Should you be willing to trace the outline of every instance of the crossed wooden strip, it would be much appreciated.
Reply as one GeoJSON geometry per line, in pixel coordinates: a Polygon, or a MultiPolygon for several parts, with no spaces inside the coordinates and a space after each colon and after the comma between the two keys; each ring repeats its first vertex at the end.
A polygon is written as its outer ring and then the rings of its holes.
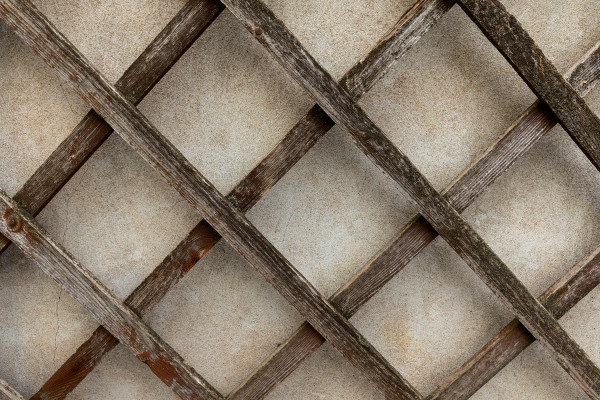
{"type": "MultiPolygon", "coordinates": [[[[73,87],[75,91],[125,139],[141,156],[161,173],[174,188],[248,261],[329,341],[354,365],[378,385],[387,396],[397,398],[422,398],[416,391],[368,342],[266,239],[240,212],[236,209],[172,146],[131,103],[101,76],[69,42],[50,23],[31,3],[24,1],[6,1],[0,2],[0,14],[6,23],[73,87]]],[[[79,296],[88,292],[90,285],[83,287],[72,286],[74,281],[56,279],[72,294],[126,346],[151,367],[165,363],[166,355],[149,353],[146,348],[136,348],[137,342],[127,342],[127,335],[117,331],[120,326],[109,326],[114,310],[96,309],[97,300],[79,296]]],[[[23,251],[48,272],[74,273],[74,263],[67,267],[64,259],[42,258],[37,250],[59,249],[39,228],[37,237],[44,240],[29,242],[26,235],[15,241],[15,235],[10,235],[5,219],[4,233],[21,247],[23,251]]],[[[15,204],[4,196],[5,206],[26,222],[32,232],[37,226],[14,208],[15,204]]],[[[176,376],[177,385],[169,385],[181,396],[192,396],[194,393],[179,385],[180,381],[190,387],[189,383],[176,376]]],[[[192,373],[185,370],[183,362],[172,363],[175,354],[169,354],[169,361],[178,373],[192,373]]],[[[200,396],[211,397],[216,395],[207,389],[207,382],[195,389],[200,396]]],[[[104,304],[108,303],[123,312],[132,310],[121,305],[116,305],[106,290],[104,304]]],[[[145,327],[128,315],[129,320],[136,322],[136,326],[126,325],[129,335],[145,327]]],[[[79,273],[89,279],[84,268],[79,273]]],[[[72,261],[67,253],[63,252],[67,261],[72,261]]],[[[93,282],[98,288],[103,289],[99,283],[93,282]]]]}
{"type": "MultiPolygon", "coordinates": [[[[554,125],[551,114],[540,105],[535,104],[525,114],[514,128],[501,136],[479,163],[470,168],[458,182],[450,189],[447,195],[455,207],[461,211],[521,154],[554,125]]],[[[421,218],[404,229],[402,234],[376,260],[369,263],[360,274],[330,299],[348,317],[393,276],[436,235],[427,223],[421,218]],[[413,253],[407,252],[412,245],[417,247],[413,253]],[[431,239],[419,244],[419,239],[431,239]],[[430,234],[418,234],[419,230],[430,234]],[[409,243],[416,239],[417,243],[409,243]]],[[[305,323],[298,332],[278,349],[249,379],[227,397],[234,398],[256,398],[264,396],[274,385],[286,377],[309,354],[323,342],[322,337],[305,323]]],[[[104,353],[116,345],[116,341],[103,337],[110,336],[102,327],[97,332],[71,357],[43,387],[40,392],[56,396],[61,392],[65,395],[69,384],[73,386],[85,376],[104,353]],[[104,347],[103,353],[97,347],[104,347]]],[[[587,92],[597,77],[593,74],[598,71],[598,49],[594,48],[574,70],[571,81],[573,85],[587,92]]],[[[426,8],[421,1],[401,20],[400,26],[407,25],[411,19],[432,21],[422,16],[432,12],[440,16],[448,8],[445,2],[429,2],[426,8]]],[[[256,184],[242,191],[239,184],[233,192],[246,193],[246,197],[238,194],[240,208],[245,211],[254,203],[247,199],[255,199],[253,192],[264,191],[265,183],[264,174],[257,173],[258,167],[249,175],[256,184]]],[[[181,245],[165,261],[169,266],[161,271],[173,271],[163,279],[171,282],[189,267],[187,251],[184,258],[179,261],[181,245]]],[[[206,251],[212,243],[209,226],[199,241],[207,244],[196,249],[198,253],[206,251]]],[[[379,46],[370,53],[361,65],[371,60],[373,54],[381,54],[379,46]]],[[[354,81],[349,72],[340,84],[354,81]]],[[[331,125],[323,115],[324,131],[331,125]]],[[[350,93],[357,87],[368,89],[362,84],[349,88],[350,93]]],[[[159,287],[165,291],[172,285],[164,284],[159,287]]],[[[185,239],[184,243],[190,245],[197,241],[185,239]]],[[[143,313],[147,307],[133,307],[143,313]]],[[[585,294],[577,293],[580,299],[585,294]]],[[[158,292],[149,289],[148,293],[158,292]]],[[[298,126],[307,126],[301,122],[298,126]]],[[[477,377],[484,376],[478,372],[477,377]]],[[[164,275],[156,273],[152,276],[164,275]]],[[[154,286],[158,285],[155,278],[154,286]]]]}
{"type": "MultiPolygon", "coordinates": [[[[557,123],[555,117],[545,105],[536,101],[472,164],[442,192],[458,212],[462,212],[518,158],[527,151],[557,123]]],[[[416,215],[408,224],[404,226],[394,239],[371,260],[347,283],[329,299],[348,319],[430,243],[437,237],[437,233],[422,216],[416,215]]],[[[282,381],[298,367],[303,360],[324,343],[323,339],[309,324],[305,323],[281,345],[242,383],[227,397],[249,399],[262,398],[278,383],[282,381]]],[[[528,332],[524,335],[512,332],[500,341],[496,340],[493,345],[486,345],[485,352],[474,357],[478,362],[470,360],[445,385],[449,387],[441,393],[441,388],[435,391],[435,398],[467,398],[482,386],[515,357],[534,339],[528,332]]],[[[548,308],[557,319],[561,316],[600,282],[596,276],[600,270],[597,257],[586,257],[583,262],[577,265],[542,296],[556,298],[548,308]]],[[[581,61],[576,64],[566,76],[582,95],[586,95],[600,79],[600,42],[581,61]]],[[[518,332],[525,330],[522,325],[513,323],[518,332]]]]}
{"type": "MultiPolygon", "coordinates": [[[[223,8],[220,2],[212,0],[189,0],[136,60],[129,67],[115,85],[133,104],[137,104],[142,100],[215,18],[219,15],[223,8]]],[[[27,181],[13,198],[32,215],[36,216],[80,168],[112,132],[112,128],[103,120],[92,109],[80,122],[69,135],[27,181]]],[[[11,242],[0,234],[0,253],[4,251],[11,242]]]]}
{"type": "MultiPolygon", "coordinates": [[[[119,82],[122,89],[137,101],[151,88],[205,26],[220,10],[220,2],[211,8],[209,0],[202,3],[190,1],[125,73],[119,82]],[[199,17],[197,25],[193,19],[199,17]]],[[[78,126],[69,137],[38,170],[16,197],[32,211],[37,213],[54,195],[95,150],[113,130],[92,111],[78,126]],[[34,190],[41,186],[44,190],[34,190]]],[[[286,137],[275,150],[252,171],[247,178],[235,188],[231,195],[242,210],[248,210],[333,124],[316,106],[286,137]]],[[[366,58],[345,75],[341,82],[359,98],[387,70],[392,62],[403,54],[429,27],[447,7],[424,8],[430,1],[420,1],[407,13],[366,58]]],[[[157,303],[167,291],[220,237],[206,222],[201,222],[131,296],[126,303],[142,315],[157,303]]],[[[93,368],[103,355],[118,343],[104,328],[100,327],[92,336],[50,379],[33,398],[64,398],[93,368]]]]}
{"type": "Polygon", "coordinates": [[[183,360],[176,352],[165,343],[159,337],[133,310],[123,304],[100,282],[86,269],[81,265],[59,244],[52,240],[46,232],[29,216],[20,210],[16,202],[0,190],[0,213],[2,217],[0,231],[12,241],[48,275],[56,281],[63,289],[84,306],[93,317],[101,323],[128,349],[151,368],[158,377],[183,399],[208,398],[220,398],[219,393],[189,366],[183,360]]]}
{"type": "MultiPolygon", "coordinates": [[[[452,4],[444,0],[420,0],[410,9],[365,58],[348,72],[340,82],[357,100],[389,69],[392,63],[406,52],[452,4]]],[[[281,143],[230,193],[229,198],[244,212],[251,208],[334,124],[316,105],[285,137],[281,143]]],[[[221,237],[205,221],[201,221],[137,289],[127,298],[126,303],[142,315],[158,303],[167,292],[221,237]]],[[[119,342],[101,325],[92,335],[52,376],[32,399],[62,399],[91,372],[103,356],[119,342]]],[[[187,29],[178,29],[183,25],[176,23],[170,41],[177,42],[176,36],[187,34],[187,29]]],[[[57,157],[51,157],[54,164],[66,164],[62,155],[70,153],[62,149],[57,157]]],[[[147,53],[159,57],[159,52],[145,50],[138,60],[146,58],[147,53]]],[[[35,175],[47,176],[45,163],[35,175]]],[[[161,45],[152,43],[149,48],[164,49],[161,45]]],[[[147,68],[140,63],[135,70],[147,68]]],[[[82,135],[75,130],[71,136],[82,135]]],[[[45,182],[40,177],[37,182],[45,182]]],[[[65,181],[70,177],[64,174],[65,181]]]]}
{"type": "MultiPolygon", "coordinates": [[[[342,124],[351,135],[360,149],[377,165],[406,190],[422,214],[435,229],[481,278],[505,303],[536,338],[550,350],[556,359],[571,376],[591,397],[600,398],[600,370],[568,335],[553,317],[528,291],[525,287],[470,226],[466,224],[446,199],[435,190],[407,157],[395,147],[352,99],[314,59],[276,16],[259,0],[222,0],[226,5],[248,28],[254,35],[275,57],[286,70],[316,99],[318,104],[338,123],[342,124]]],[[[597,157],[593,136],[600,133],[600,122],[541,52],[514,18],[495,0],[461,2],[462,7],[467,7],[472,18],[478,22],[486,34],[493,40],[493,16],[509,26],[498,26],[498,47],[505,51],[510,60],[521,62],[519,71],[539,96],[549,95],[545,81],[539,82],[535,70],[530,67],[531,61],[527,58],[522,59],[510,52],[510,45],[523,40],[527,54],[539,57],[532,62],[545,66],[549,82],[562,91],[557,99],[547,102],[563,126],[579,139],[578,144],[586,149],[586,154],[596,161],[597,157]],[[573,101],[573,105],[560,105],[563,101],[573,101]]]]}

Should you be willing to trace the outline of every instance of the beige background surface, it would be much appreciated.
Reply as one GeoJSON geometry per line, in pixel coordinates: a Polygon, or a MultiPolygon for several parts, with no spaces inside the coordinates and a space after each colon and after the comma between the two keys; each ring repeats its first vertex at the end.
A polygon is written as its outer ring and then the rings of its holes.
{"type": "MultiPolygon", "coordinates": [[[[536,98],[458,7],[453,8],[360,102],[367,112],[440,190],[484,149],[536,98]]],[[[276,144],[313,103],[227,10],[222,14],[143,102],[139,109],[225,194],[276,144]]],[[[404,195],[356,149],[342,130],[334,127],[249,213],[250,220],[325,294],[329,296],[386,243],[415,213],[404,195]]],[[[117,136],[113,135],[39,216],[41,223],[122,299],[170,252],[200,217],[117,136]]],[[[467,210],[465,217],[536,296],[600,242],[600,177],[561,128],[555,128],[467,210]]],[[[422,393],[429,393],[512,318],[506,309],[448,246],[439,238],[412,262],[350,320],[422,393]]],[[[227,243],[218,243],[145,320],[221,392],[228,393],[303,320],[227,243]]],[[[12,246],[0,259],[0,376],[26,396],[32,395],[98,325],[80,306],[12,246]]],[[[54,76],[53,72],[4,25],[0,24],[0,187],[13,195],[87,111],[85,104],[54,76]]],[[[113,82],[182,6],[184,0],[58,1],[37,0],[37,4],[67,37],[113,82]]],[[[359,60],[408,8],[413,0],[289,0],[267,1],[318,60],[337,78],[359,60]]],[[[503,0],[560,70],[565,71],[600,38],[600,2],[589,0],[503,0]]],[[[582,399],[587,398],[543,348],[536,344],[528,349],[476,394],[475,399],[582,399]]],[[[269,399],[381,399],[376,389],[327,344],[270,394],[269,399]]],[[[144,365],[120,346],[76,390],[69,399],[170,399],[177,398],[144,365]]],[[[560,321],[596,362],[600,364],[600,289],[596,289],[560,321]]],[[[592,109],[600,112],[600,90],[587,97],[592,109]]]]}

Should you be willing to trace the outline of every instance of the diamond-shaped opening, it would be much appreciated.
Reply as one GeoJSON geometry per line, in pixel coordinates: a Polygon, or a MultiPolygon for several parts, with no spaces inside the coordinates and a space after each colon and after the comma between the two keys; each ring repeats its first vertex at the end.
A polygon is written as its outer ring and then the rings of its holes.
{"type": "Polygon", "coordinates": [[[185,279],[172,289],[158,306],[148,314],[147,321],[186,361],[223,394],[229,393],[267,356],[277,348],[302,322],[300,315],[265,281],[263,277],[222,240],[189,272],[185,279]]]}
{"type": "Polygon", "coordinates": [[[13,244],[0,258],[0,301],[3,305],[0,312],[0,376],[26,397],[32,396],[55,371],[89,336],[98,325],[93,318],[87,314],[86,310],[65,292],[49,277],[45,274],[13,244]]]}
{"type": "Polygon", "coordinates": [[[305,399],[342,400],[350,399],[379,400],[384,398],[374,384],[349,363],[334,349],[327,343],[306,359],[292,374],[274,388],[265,399],[270,400],[301,400],[305,399]]]}
{"type": "Polygon", "coordinates": [[[542,0],[501,0],[509,12],[514,15],[544,53],[555,65],[560,72],[565,72],[590,48],[596,44],[600,35],[600,27],[597,21],[600,14],[600,4],[596,2],[591,2],[584,0],[575,0],[556,2],[550,2],[542,0]]]}
{"type": "Polygon", "coordinates": [[[176,400],[181,399],[174,392],[157,377],[153,373],[146,365],[141,362],[122,346],[118,346],[103,358],[100,363],[68,396],[68,400],[86,400],[90,399],[99,400],[129,399],[134,400],[154,399],[167,400],[176,400]]]}
{"type": "Polygon", "coordinates": [[[550,133],[539,141],[529,152],[524,155],[463,214],[465,218],[481,235],[524,284],[536,295],[540,294],[551,284],[564,274],[578,261],[600,243],[600,236],[597,232],[598,217],[600,210],[600,175],[561,127],[555,127],[550,133]]]}
{"type": "Polygon", "coordinates": [[[121,75],[155,37],[185,4],[185,0],[158,2],[152,0],[100,1],[73,0],[61,1],[45,1],[35,0],[34,3],[69,41],[111,82],[116,82],[121,75]]]}
{"type": "Polygon", "coordinates": [[[328,297],[334,294],[343,284],[393,237],[416,212],[395,185],[380,172],[356,147],[346,133],[335,127],[291,169],[255,208],[248,213],[249,218],[261,231],[321,293],[328,297]]]}
{"type": "Polygon", "coordinates": [[[57,195],[37,218],[49,232],[52,237],[62,243],[79,261],[120,298],[124,299],[178,244],[200,219],[196,212],[140,157],[116,134],[108,139],[57,195]]]}
{"type": "Polygon", "coordinates": [[[287,74],[231,13],[224,11],[212,24],[140,105],[140,109],[201,173],[209,179],[225,195],[270,152],[313,104],[305,93],[287,74]]]}
{"type": "Polygon", "coordinates": [[[266,4],[287,26],[319,63],[338,79],[357,62],[363,58],[380,39],[401,17],[413,4],[415,0],[403,0],[391,2],[386,0],[377,0],[366,2],[359,2],[351,0],[324,2],[317,0],[311,0],[299,2],[287,2],[268,0],[266,4]]]}
{"type": "Polygon", "coordinates": [[[502,399],[530,399],[561,400],[565,399],[584,400],[589,398],[583,391],[552,357],[551,353],[540,344],[536,342],[529,347],[474,394],[470,399],[477,400],[502,399]]]}
{"type": "Polygon", "coordinates": [[[533,94],[500,54],[459,7],[454,7],[422,38],[360,102],[363,107],[383,131],[416,165],[437,189],[441,190],[501,134],[536,98],[533,94]]]}
{"type": "Polygon", "coordinates": [[[401,373],[424,395],[431,392],[512,319],[507,309],[475,274],[441,238],[438,238],[416,257],[354,315],[351,321],[366,337],[392,364],[401,373]]]}
{"type": "Polygon", "coordinates": [[[53,72],[9,27],[0,21],[0,62],[2,69],[0,76],[0,90],[2,94],[0,105],[0,188],[13,196],[76,125],[88,109],[84,102],[76,95],[53,72]]]}

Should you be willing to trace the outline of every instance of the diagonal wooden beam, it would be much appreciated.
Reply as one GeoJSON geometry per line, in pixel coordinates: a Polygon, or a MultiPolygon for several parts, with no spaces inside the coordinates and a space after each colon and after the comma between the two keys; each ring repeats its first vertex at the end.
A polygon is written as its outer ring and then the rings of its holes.
{"type": "Polygon", "coordinates": [[[563,128],[567,131],[597,169],[600,169],[600,120],[562,76],[539,48],[513,15],[512,16],[498,0],[458,0],[460,6],[479,27],[490,41],[510,63],[516,71],[540,99],[545,102],[555,114],[563,128]]]}
{"type": "MultiPolygon", "coordinates": [[[[511,126],[444,190],[445,196],[457,211],[462,212],[517,159],[534,145],[540,138],[551,130],[557,122],[552,112],[543,104],[537,101],[528,108],[511,126]]],[[[396,235],[397,236],[329,299],[338,308],[343,315],[349,318],[430,243],[437,237],[437,233],[422,216],[417,215],[396,235]]],[[[228,395],[228,399],[256,399],[265,397],[275,385],[282,381],[325,341],[309,324],[305,323],[258,366],[241,384],[228,395]]],[[[597,84],[600,77],[600,41],[565,75],[568,80],[583,97],[597,84]]],[[[585,291],[571,288],[567,292],[572,301],[578,301],[585,295],[585,291]]],[[[465,380],[477,378],[483,381],[484,373],[477,371],[461,379],[465,380]]]]}
{"type": "Polygon", "coordinates": [[[48,275],[76,300],[84,306],[93,317],[101,323],[127,348],[137,357],[149,366],[162,381],[183,399],[218,399],[222,396],[207,382],[183,361],[181,357],[169,346],[129,308],[121,304],[120,300],[115,296],[69,253],[62,246],[51,239],[47,233],[30,216],[26,215],[10,197],[0,190],[0,214],[2,218],[0,225],[0,231],[12,241],[48,275]]]}
{"type": "Polygon", "coordinates": [[[24,400],[24,399],[15,389],[10,386],[6,382],[1,379],[0,380],[0,400],[24,400]]]}
{"type": "Polygon", "coordinates": [[[264,276],[266,280],[320,332],[350,362],[358,368],[368,377],[389,397],[417,399],[422,397],[385,359],[283,256],[252,224],[219,193],[217,189],[196,170],[183,156],[125,97],[109,84],[48,20],[29,1],[1,0],[0,5],[0,17],[53,68],[100,115],[196,209],[240,254],[264,276]]]}
{"type": "MultiPolygon", "coordinates": [[[[125,301],[125,305],[131,308],[137,314],[142,316],[155,306],[166,294],[194,265],[204,254],[209,251],[220,238],[217,232],[204,221],[201,221],[187,236],[136,289],[125,301]]],[[[31,398],[31,400],[57,400],[64,399],[98,365],[104,356],[119,344],[119,340],[114,336],[104,326],[99,326],[85,342],[68,358],[31,398]]]]}
{"type": "MultiPolygon", "coordinates": [[[[471,396],[505,366],[536,340],[518,320],[513,320],[454,373],[426,399],[433,400],[451,400],[466,399],[471,396]]],[[[568,273],[548,288],[539,298],[543,305],[552,313],[555,318],[559,319],[581,299],[600,284],[600,246],[574,266],[568,273]]]]}
{"type": "MultiPolygon", "coordinates": [[[[189,0],[168,24],[117,81],[116,85],[134,104],[138,104],[186,51],[223,9],[222,4],[216,0],[189,0]]],[[[89,158],[112,132],[112,128],[91,109],[70,134],[28,180],[15,196],[16,200],[35,217],[89,158]]],[[[5,237],[0,235],[0,254],[4,251],[11,242],[5,237]]]]}
{"type": "MultiPolygon", "coordinates": [[[[340,83],[357,100],[376,83],[394,62],[405,54],[451,6],[452,2],[444,0],[418,0],[376,45],[368,55],[345,74],[340,83]]],[[[275,149],[248,174],[233,190],[228,197],[242,212],[248,211],[335,123],[319,107],[315,106],[295,125],[275,149]]],[[[201,221],[126,300],[126,304],[142,315],[155,306],[169,290],[220,239],[220,235],[205,221],[201,221]]],[[[48,380],[32,398],[32,400],[55,400],[64,399],[95,367],[106,353],[116,346],[119,342],[101,325],[48,380]]]]}
{"type": "MultiPolygon", "coordinates": [[[[418,0],[378,42],[366,57],[353,66],[341,79],[339,83],[356,102],[375,85],[375,84],[391,67],[401,57],[428,32],[431,27],[453,6],[455,0],[418,0]]],[[[247,203],[249,207],[253,206],[258,199],[284,175],[287,169],[281,168],[269,168],[270,164],[278,165],[275,160],[264,163],[264,167],[257,168],[238,185],[228,197],[236,204],[243,204],[247,203]],[[265,185],[266,190],[257,191],[257,186],[265,185]]],[[[315,131],[315,137],[321,137],[336,123],[316,104],[294,127],[300,131],[315,131]]],[[[303,139],[301,144],[291,140],[287,143],[278,145],[289,147],[291,153],[296,146],[304,154],[309,148],[303,139]]],[[[299,136],[304,137],[304,133],[299,136]]]]}
{"type": "Polygon", "coordinates": [[[280,63],[317,101],[333,120],[344,126],[354,139],[357,146],[407,192],[422,214],[436,230],[491,289],[511,310],[536,338],[548,348],[556,359],[571,376],[591,397],[600,398],[600,370],[568,335],[548,311],[544,308],[483,240],[460,216],[443,196],[437,192],[406,156],[400,152],[366,114],[301,45],[280,20],[259,0],[223,0],[224,4],[243,22],[254,35],[275,57],[280,63]]]}

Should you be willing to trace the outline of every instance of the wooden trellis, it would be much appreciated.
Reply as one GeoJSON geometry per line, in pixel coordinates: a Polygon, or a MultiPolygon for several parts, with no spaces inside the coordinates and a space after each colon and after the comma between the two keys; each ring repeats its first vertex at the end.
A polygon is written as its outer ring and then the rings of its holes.
{"type": "MultiPolygon", "coordinates": [[[[600,399],[600,370],[555,321],[600,283],[600,246],[536,299],[460,215],[509,166],[557,123],[562,125],[596,168],[600,170],[600,121],[582,100],[600,76],[600,44],[596,46],[563,78],[520,25],[497,0],[461,0],[457,2],[539,97],[491,146],[441,193],[437,192],[411,162],[364,113],[355,102],[455,4],[449,0],[419,0],[364,58],[337,82],[312,58],[280,20],[258,0],[190,0],[116,83],[111,85],[28,0],[0,0],[0,17],[51,66],[93,108],[12,199],[0,190],[2,250],[13,242],[102,324],[35,394],[34,399],[62,399],[75,388],[112,348],[121,343],[150,368],[159,378],[183,399],[261,399],[325,341],[330,342],[349,362],[366,374],[389,399],[420,399],[424,397],[347,321],[357,310],[436,237],[439,233],[517,317],[431,394],[428,399],[468,398],[536,339],[543,343],[554,357],[591,398],[600,399]],[[316,100],[316,104],[291,130],[280,143],[227,197],[219,193],[135,107],[226,6],[316,100]],[[408,193],[420,211],[389,244],[329,299],[322,296],[243,215],[336,123],[343,126],[359,148],[408,193]],[[204,218],[122,304],[111,292],[35,222],[35,217],[112,132],[112,127],[189,202],[204,218]],[[139,318],[157,304],[169,290],[222,237],[253,265],[307,321],[229,395],[220,394],[139,318]]],[[[23,398],[1,380],[0,393],[7,399],[23,398]]]]}

